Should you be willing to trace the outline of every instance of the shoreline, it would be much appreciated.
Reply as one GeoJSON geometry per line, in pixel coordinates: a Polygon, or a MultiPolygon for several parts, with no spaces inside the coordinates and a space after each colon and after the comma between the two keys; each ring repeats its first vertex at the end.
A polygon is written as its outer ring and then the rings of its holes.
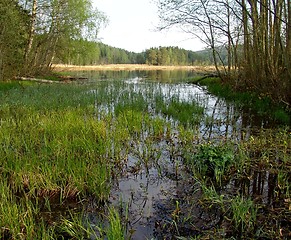
{"type": "Polygon", "coordinates": [[[145,70],[146,71],[165,70],[169,71],[180,70],[184,70],[202,72],[212,72],[216,71],[215,67],[213,66],[157,66],[142,64],[117,64],[95,65],[87,65],[83,66],[77,65],[57,64],[53,64],[52,67],[53,70],[58,72],[67,71],[108,71],[106,70],[113,71],[118,71],[122,70],[131,71],[145,70]]]}

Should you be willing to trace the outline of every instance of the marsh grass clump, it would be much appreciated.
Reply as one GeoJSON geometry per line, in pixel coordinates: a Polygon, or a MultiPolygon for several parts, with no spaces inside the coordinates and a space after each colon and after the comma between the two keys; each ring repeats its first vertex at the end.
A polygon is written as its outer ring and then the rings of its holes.
{"type": "Polygon", "coordinates": [[[290,117],[290,108],[284,104],[279,103],[275,103],[268,95],[257,92],[251,89],[250,91],[240,91],[239,89],[235,90],[229,85],[221,82],[220,78],[206,78],[199,82],[199,84],[206,86],[208,91],[217,96],[219,96],[229,101],[235,102],[238,106],[247,107],[256,112],[256,114],[262,117],[267,117],[271,118],[281,125],[290,125],[291,118],[290,117]]]}
{"type": "Polygon", "coordinates": [[[1,106],[8,105],[13,109],[16,109],[21,106],[26,107],[30,107],[35,109],[41,112],[53,110],[67,109],[65,108],[69,107],[80,107],[85,108],[91,105],[94,105],[94,95],[86,93],[90,88],[86,85],[69,84],[59,85],[40,85],[32,84],[20,83],[8,91],[4,91],[0,92],[1,106]]]}
{"type": "Polygon", "coordinates": [[[0,143],[1,172],[3,179],[1,183],[1,193],[2,191],[0,214],[1,218],[0,229],[1,235],[6,239],[16,238],[22,234],[24,239],[41,239],[48,234],[53,234],[52,228],[47,229],[48,221],[58,222],[58,218],[50,220],[43,218],[42,212],[60,209],[61,213],[71,204],[77,208],[82,208],[80,203],[90,197],[94,198],[96,202],[102,204],[107,201],[110,190],[111,164],[106,158],[109,153],[110,147],[106,119],[97,121],[89,108],[85,108],[68,106],[53,110],[39,109],[34,104],[23,99],[23,103],[18,105],[6,103],[1,106],[0,143]]]}
{"type": "Polygon", "coordinates": [[[199,124],[203,115],[204,109],[204,108],[198,105],[196,101],[190,102],[185,102],[181,101],[176,97],[172,97],[170,101],[169,102],[165,101],[163,101],[160,97],[156,97],[156,112],[178,121],[180,124],[185,125],[191,125],[191,126],[199,124]]]}
{"type": "Polygon", "coordinates": [[[125,238],[124,227],[121,222],[121,219],[118,213],[114,208],[110,208],[109,211],[109,217],[108,215],[109,224],[107,232],[107,239],[110,240],[124,240],[125,238]]]}
{"type": "Polygon", "coordinates": [[[0,136],[4,151],[0,153],[6,161],[3,164],[5,171],[14,173],[11,178],[15,184],[15,189],[20,188],[19,184],[21,183],[26,192],[32,193],[41,189],[63,189],[69,185],[78,186],[80,191],[85,190],[89,192],[95,193],[103,199],[103,190],[109,191],[104,188],[97,191],[96,186],[101,186],[105,185],[106,179],[109,175],[110,168],[104,163],[104,159],[108,145],[104,123],[101,121],[90,120],[84,121],[84,117],[74,110],[55,112],[41,115],[31,109],[26,110],[28,117],[19,109],[20,115],[13,119],[2,124],[1,128],[5,129],[9,129],[9,136],[7,130],[2,131],[0,136]],[[98,184],[98,178],[92,177],[96,175],[100,178],[98,184]]]}
{"type": "Polygon", "coordinates": [[[252,232],[255,226],[258,208],[250,198],[243,197],[238,195],[231,200],[231,212],[232,220],[234,224],[235,228],[240,236],[243,232],[244,234],[247,232],[252,232]]]}
{"type": "Polygon", "coordinates": [[[3,92],[10,90],[14,88],[15,88],[19,87],[19,83],[15,82],[16,81],[10,82],[12,81],[8,82],[10,81],[5,82],[1,81],[0,84],[0,91],[3,92]]]}
{"type": "Polygon", "coordinates": [[[217,185],[221,186],[221,184],[229,179],[230,171],[231,167],[235,164],[235,157],[233,151],[229,146],[217,145],[207,143],[200,145],[195,153],[187,157],[187,163],[191,168],[195,176],[199,179],[208,180],[206,179],[211,179],[211,181],[217,185]]]}

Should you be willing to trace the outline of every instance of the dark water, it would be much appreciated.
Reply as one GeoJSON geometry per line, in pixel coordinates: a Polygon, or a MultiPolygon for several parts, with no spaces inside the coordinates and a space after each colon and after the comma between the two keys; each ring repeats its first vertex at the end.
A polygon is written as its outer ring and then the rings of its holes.
{"type": "MultiPolygon", "coordinates": [[[[164,239],[175,239],[173,232],[179,235],[184,228],[175,229],[173,210],[177,201],[187,209],[185,193],[196,191],[188,188],[193,185],[191,177],[185,168],[179,155],[179,144],[175,142],[175,138],[173,134],[171,143],[161,140],[156,143],[159,154],[158,163],[154,162],[147,167],[139,165],[140,159],[136,154],[128,153],[123,172],[113,183],[110,196],[109,203],[119,209],[121,217],[126,217],[127,235],[132,239],[163,239],[167,227],[172,233],[164,239]]],[[[204,114],[203,121],[198,125],[199,139],[214,141],[223,141],[227,139],[238,141],[256,133],[260,128],[267,127],[273,124],[268,118],[263,118],[246,109],[212,95],[203,87],[186,83],[191,78],[197,76],[196,72],[179,71],[175,72],[157,71],[146,72],[142,71],[135,72],[121,71],[93,72],[80,72],[79,75],[89,78],[89,82],[93,84],[99,81],[112,81],[113,89],[115,80],[122,82],[123,89],[119,92],[120,96],[136,92],[151,96],[162,93],[164,99],[170,99],[175,96],[182,101],[196,102],[204,108],[204,114]]],[[[233,180],[228,186],[231,191],[238,189],[246,195],[259,196],[263,203],[271,204],[274,197],[274,190],[277,180],[277,174],[265,171],[256,170],[251,174],[254,178],[237,181],[233,180]]],[[[218,212],[206,213],[198,207],[191,209],[192,215],[195,214],[195,220],[200,229],[207,229],[212,227],[220,221],[218,212]]],[[[114,103],[107,105],[102,103],[96,107],[109,112],[114,110],[114,103]]],[[[185,226],[185,232],[194,236],[200,233],[191,226],[185,226]]],[[[146,147],[141,139],[140,145],[136,144],[135,148],[142,152],[146,147]]],[[[194,198],[200,199],[201,194],[198,189],[194,198]]],[[[148,111],[154,113],[153,109],[155,105],[148,106],[148,111]]],[[[173,127],[175,127],[175,121],[169,119],[173,127]]],[[[98,95],[98,90],[94,89],[92,93],[98,95]]],[[[115,103],[120,100],[117,96],[115,103]]]]}

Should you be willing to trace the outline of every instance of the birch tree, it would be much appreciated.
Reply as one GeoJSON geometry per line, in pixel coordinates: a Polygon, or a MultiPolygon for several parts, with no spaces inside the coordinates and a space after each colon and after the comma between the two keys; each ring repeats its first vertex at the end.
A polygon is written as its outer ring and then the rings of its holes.
{"type": "Polygon", "coordinates": [[[31,18],[29,36],[25,54],[26,74],[30,74],[29,71],[36,72],[40,72],[50,68],[56,55],[60,51],[70,45],[70,41],[74,40],[96,40],[98,31],[101,25],[106,22],[106,18],[104,14],[93,8],[90,0],[32,0],[27,2],[23,2],[22,6],[27,9],[30,13],[31,18]]]}

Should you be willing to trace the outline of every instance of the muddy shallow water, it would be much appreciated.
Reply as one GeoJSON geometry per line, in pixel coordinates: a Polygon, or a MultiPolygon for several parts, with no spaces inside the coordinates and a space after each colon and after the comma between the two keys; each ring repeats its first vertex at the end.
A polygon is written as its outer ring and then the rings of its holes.
{"type": "MultiPolygon", "coordinates": [[[[136,92],[147,98],[152,98],[152,102],[147,108],[147,112],[151,114],[153,118],[165,118],[169,123],[172,130],[168,137],[166,126],[160,138],[148,144],[147,140],[150,133],[145,131],[138,139],[132,140],[130,149],[124,155],[124,164],[112,181],[111,193],[108,204],[117,208],[126,228],[126,234],[128,238],[136,240],[143,239],[177,239],[178,236],[193,237],[205,234],[211,239],[211,231],[218,225],[225,229],[229,229],[230,221],[225,220],[223,213],[216,203],[202,202],[202,193],[198,182],[193,179],[191,173],[183,163],[183,144],[179,139],[178,121],[170,117],[166,117],[155,111],[156,105],[154,101],[156,94],[162,95],[164,101],[170,101],[175,98],[182,102],[198,103],[204,110],[204,114],[199,124],[189,127],[197,130],[198,135],[192,142],[222,142],[228,140],[238,142],[242,139],[248,139],[251,135],[255,135],[262,128],[267,128],[274,124],[267,118],[258,117],[252,112],[208,93],[206,88],[199,86],[185,83],[185,79],[195,76],[195,73],[187,72],[182,76],[169,73],[166,77],[159,73],[140,72],[118,73],[98,72],[85,72],[75,73],[89,78],[90,83],[96,83],[97,87],[89,93],[99,96],[98,84],[106,79],[108,92],[119,91],[119,95],[110,102],[102,102],[96,99],[96,114],[115,112],[118,102],[136,92]],[[117,78],[119,82],[119,90],[115,90],[115,82],[117,78]],[[214,207],[208,208],[210,203],[214,207]],[[122,84],[122,89],[120,92],[120,84],[122,84]],[[148,158],[146,163],[144,157],[148,158]]],[[[251,197],[257,203],[275,207],[281,204],[277,202],[277,194],[278,174],[261,168],[245,174],[245,178],[234,178],[217,191],[223,195],[234,196],[239,193],[251,197]]],[[[290,226],[290,220],[286,219],[291,214],[284,212],[282,219],[283,231],[287,231],[285,226],[290,226]]],[[[92,219],[92,225],[99,221],[98,213],[91,212],[89,218],[92,219]]],[[[226,230],[219,234],[220,238],[226,238],[233,235],[226,230]]],[[[271,218],[271,213],[263,206],[260,211],[271,218]]]]}

